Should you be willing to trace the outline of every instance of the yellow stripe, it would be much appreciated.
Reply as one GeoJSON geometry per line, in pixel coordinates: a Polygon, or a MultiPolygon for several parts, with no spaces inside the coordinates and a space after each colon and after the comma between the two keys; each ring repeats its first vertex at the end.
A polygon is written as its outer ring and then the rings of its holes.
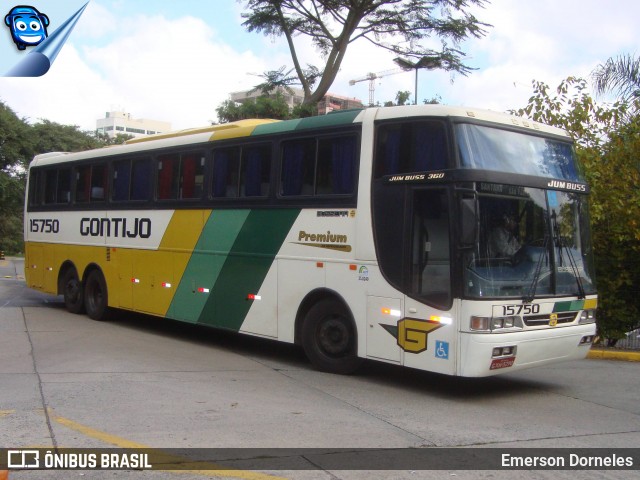
{"type": "Polygon", "coordinates": [[[154,461],[158,465],[158,458],[165,469],[155,469],[155,471],[170,471],[174,473],[187,473],[215,477],[231,477],[249,480],[287,480],[284,478],[257,472],[238,470],[223,470],[224,466],[209,462],[190,462],[187,458],[169,454],[162,454],[161,450],[136,442],[92,428],[69,419],[54,414],[52,410],[48,409],[49,415],[52,420],[66,427],[92,438],[121,448],[140,449],[150,449],[155,450],[154,455],[154,461]],[[170,469],[171,465],[180,465],[181,470],[174,470],[170,469]],[[185,465],[194,470],[184,470],[185,465]]]}
{"type": "Polygon", "coordinates": [[[255,127],[263,124],[276,122],[279,120],[265,119],[247,119],[230,123],[183,130],[164,133],[131,139],[125,142],[127,145],[148,142],[152,142],[156,140],[180,137],[211,132],[216,139],[223,138],[231,138],[243,136],[248,136],[255,127]]]}

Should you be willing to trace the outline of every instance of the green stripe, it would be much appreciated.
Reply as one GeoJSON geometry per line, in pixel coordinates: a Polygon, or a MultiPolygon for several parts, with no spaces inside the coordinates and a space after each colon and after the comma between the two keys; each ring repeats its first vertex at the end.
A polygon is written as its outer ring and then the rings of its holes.
{"type": "Polygon", "coordinates": [[[250,210],[217,210],[212,212],[204,227],[202,232],[180,281],[176,292],[169,308],[168,315],[173,318],[194,323],[200,319],[204,307],[210,295],[204,292],[199,292],[198,288],[211,288],[215,283],[221,271],[225,261],[241,229],[250,213],[250,210]]]}
{"type": "Polygon", "coordinates": [[[357,116],[363,110],[350,110],[345,112],[334,113],[301,119],[290,120],[261,125],[257,126],[253,131],[252,136],[258,135],[279,133],[309,129],[314,129],[318,128],[339,126],[352,124],[357,116]]]}
{"type": "Polygon", "coordinates": [[[294,222],[300,213],[300,209],[278,209],[276,210],[252,210],[246,218],[216,280],[212,285],[211,292],[201,313],[198,323],[239,331],[252,303],[247,300],[247,294],[258,292],[274,260],[294,222]]]}
{"type": "Polygon", "coordinates": [[[584,306],[584,300],[577,300],[573,301],[556,302],[554,306],[553,312],[556,313],[560,312],[575,311],[582,310],[584,306]]]}

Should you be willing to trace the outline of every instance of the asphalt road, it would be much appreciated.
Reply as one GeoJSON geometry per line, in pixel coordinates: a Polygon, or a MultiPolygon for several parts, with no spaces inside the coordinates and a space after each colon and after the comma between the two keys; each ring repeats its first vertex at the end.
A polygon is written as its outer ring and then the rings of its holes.
{"type": "MultiPolygon", "coordinates": [[[[60,298],[27,290],[22,277],[21,260],[0,261],[0,448],[243,448],[318,448],[327,449],[441,447],[445,457],[452,447],[493,448],[500,452],[515,448],[533,449],[630,448],[640,449],[640,363],[587,360],[483,379],[453,378],[371,362],[356,376],[339,376],[314,371],[298,348],[260,339],[209,330],[120,311],[111,322],[98,322],[66,312],[60,298]]],[[[551,479],[596,478],[601,479],[638,478],[638,470],[579,471],[561,470],[512,471],[451,468],[424,470],[410,467],[385,470],[385,451],[371,462],[372,471],[330,468],[303,450],[289,458],[277,469],[252,470],[251,465],[232,471],[207,470],[210,465],[184,472],[170,470],[128,471],[10,471],[9,479],[95,479],[144,478],[163,479],[238,478],[345,479],[487,478],[496,479],[531,478],[551,479]]]]}

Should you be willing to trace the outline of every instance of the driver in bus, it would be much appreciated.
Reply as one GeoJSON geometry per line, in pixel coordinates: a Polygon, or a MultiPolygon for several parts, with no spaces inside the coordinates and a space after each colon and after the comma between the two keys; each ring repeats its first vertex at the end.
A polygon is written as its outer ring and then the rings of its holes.
{"type": "Polygon", "coordinates": [[[495,258],[510,258],[519,250],[521,246],[515,234],[517,233],[518,224],[512,215],[508,214],[503,214],[499,223],[492,231],[490,235],[489,244],[491,256],[495,258]]]}

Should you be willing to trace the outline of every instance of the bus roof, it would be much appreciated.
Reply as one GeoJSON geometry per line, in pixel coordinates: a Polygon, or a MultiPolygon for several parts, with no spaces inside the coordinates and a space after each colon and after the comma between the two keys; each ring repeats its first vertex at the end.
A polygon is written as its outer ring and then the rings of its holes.
{"type": "Polygon", "coordinates": [[[464,118],[529,129],[550,134],[569,137],[564,130],[503,113],[480,109],[439,105],[420,105],[414,106],[380,107],[366,109],[333,112],[327,115],[283,121],[267,119],[251,119],[228,123],[165,133],[132,139],[121,145],[73,153],[61,152],[53,152],[36,155],[29,166],[41,166],[63,162],[135,153],[170,147],[210,142],[227,139],[299,131],[327,127],[336,127],[361,122],[365,112],[375,111],[372,117],[376,120],[386,120],[416,117],[451,117],[460,119],[464,118]]]}
{"type": "Polygon", "coordinates": [[[376,120],[381,120],[405,117],[430,116],[437,117],[452,117],[460,120],[465,119],[482,121],[509,126],[513,126],[565,137],[569,137],[568,133],[564,130],[559,128],[547,125],[510,114],[483,109],[468,107],[458,107],[437,104],[433,105],[411,106],[400,106],[379,108],[376,114],[376,120]]]}

